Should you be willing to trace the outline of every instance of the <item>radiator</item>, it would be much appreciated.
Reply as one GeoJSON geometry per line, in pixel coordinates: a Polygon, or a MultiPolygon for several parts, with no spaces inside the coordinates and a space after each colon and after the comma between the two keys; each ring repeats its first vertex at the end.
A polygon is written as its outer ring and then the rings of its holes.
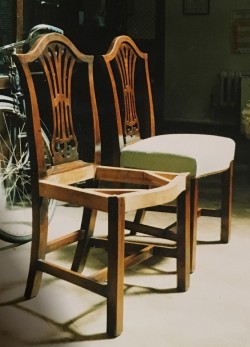
{"type": "Polygon", "coordinates": [[[222,107],[234,107],[238,105],[239,103],[240,90],[241,72],[225,71],[223,71],[219,73],[220,86],[219,95],[219,105],[222,107]]]}

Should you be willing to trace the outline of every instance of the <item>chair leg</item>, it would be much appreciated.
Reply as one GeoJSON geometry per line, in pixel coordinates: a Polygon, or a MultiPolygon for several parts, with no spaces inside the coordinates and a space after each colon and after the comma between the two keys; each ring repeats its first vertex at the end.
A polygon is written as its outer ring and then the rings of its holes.
{"type": "Polygon", "coordinates": [[[94,231],[97,214],[97,210],[91,210],[87,208],[84,208],[83,213],[81,228],[84,234],[83,235],[83,239],[78,242],[71,268],[72,271],[82,272],[86,263],[90,248],[90,240],[93,235],[94,231]]]}
{"type": "Polygon", "coordinates": [[[123,199],[119,199],[116,197],[112,197],[109,199],[108,230],[108,272],[107,295],[107,334],[112,337],[120,335],[123,329],[123,306],[124,284],[124,239],[125,217],[125,204],[123,199]]]}
{"type": "Polygon", "coordinates": [[[191,260],[190,269],[191,267],[191,272],[194,272],[196,264],[196,253],[197,233],[197,229],[198,209],[199,189],[198,184],[198,180],[195,178],[191,178],[190,185],[190,241],[191,249],[190,254],[191,260]]]}
{"type": "Polygon", "coordinates": [[[178,290],[183,292],[188,290],[190,283],[190,192],[187,190],[179,195],[177,202],[177,245],[178,243],[177,252],[177,286],[178,290]]]}
{"type": "Polygon", "coordinates": [[[42,272],[37,269],[37,263],[38,259],[43,259],[45,258],[47,242],[48,228],[48,200],[42,198],[38,201],[33,201],[32,215],[33,213],[32,220],[33,218],[32,225],[33,230],[32,233],[32,242],[31,249],[30,264],[27,282],[24,297],[29,299],[37,295],[40,288],[42,277],[42,272]]]}
{"type": "Polygon", "coordinates": [[[222,173],[222,189],[221,210],[221,242],[224,243],[228,243],[230,239],[231,235],[231,230],[232,208],[232,192],[233,170],[233,164],[232,162],[229,168],[229,169],[222,173]]]}
{"type": "MultiPolygon", "coordinates": [[[[146,210],[144,209],[139,209],[138,211],[137,209],[134,219],[134,223],[138,224],[142,223],[143,219],[144,219],[146,212],[146,210]]],[[[132,231],[131,230],[130,235],[136,235],[136,231],[132,231]]]]}

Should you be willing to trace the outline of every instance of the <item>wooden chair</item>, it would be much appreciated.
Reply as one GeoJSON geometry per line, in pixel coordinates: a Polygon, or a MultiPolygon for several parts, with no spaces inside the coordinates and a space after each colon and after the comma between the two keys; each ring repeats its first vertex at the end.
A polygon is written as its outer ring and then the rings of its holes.
{"type": "MultiPolygon", "coordinates": [[[[191,266],[194,272],[195,262],[197,224],[197,217],[202,215],[221,217],[221,225],[220,242],[229,243],[231,229],[233,164],[235,149],[235,142],[229,138],[217,136],[198,134],[167,134],[155,136],[155,125],[154,110],[147,53],[143,53],[129,36],[119,36],[113,40],[107,53],[102,56],[106,66],[111,83],[116,120],[116,132],[114,136],[114,165],[130,168],[159,170],[171,172],[190,172],[191,177],[191,266]],[[221,206],[217,209],[199,208],[198,203],[198,180],[204,176],[221,174],[222,180],[221,189],[221,206]]],[[[110,111],[104,121],[112,125],[111,112],[110,111]]]]}
{"type": "Polygon", "coordinates": [[[16,54],[15,60],[18,67],[27,102],[28,125],[28,135],[30,143],[32,186],[33,233],[30,265],[25,294],[26,299],[38,294],[43,272],[87,289],[107,298],[107,333],[111,336],[117,336],[122,332],[123,318],[123,293],[124,267],[142,261],[155,254],[177,258],[177,289],[184,292],[189,288],[190,272],[189,195],[188,174],[177,174],[111,167],[100,165],[100,133],[93,77],[93,56],[85,55],[79,52],[69,39],[59,34],[47,34],[40,37],[27,54],[16,54]],[[173,235],[170,231],[136,223],[136,230],[146,235],[154,232],[156,236],[151,242],[141,241],[140,237],[133,241],[125,231],[125,214],[130,211],[142,210],[147,207],[167,203],[176,199],[178,203],[177,221],[178,225],[177,235],[173,235]],[[69,227],[69,232],[48,242],[48,198],[83,207],[83,218],[78,230],[74,231],[69,227]],[[91,247],[101,247],[107,251],[107,266],[95,274],[85,275],[83,270],[91,247]],[[46,254],[75,242],[76,248],[72,258],[72,264],[70,269],[48,259],[46,254]],[[46,168],[41,131],[41,119],[45,118],[51,134],[51,147],[53,162],[52,167],[46,168]],[[106,235],[97,237],[94,233],[97,211],[107,212],[108,216],[108,228],[106,235]],[[159,243],[159,238],[173,240],[173,244],[159,243]],[[127,185],[123,188],[114,188],[113,183],[127,185]],[[91,154],[92,161],[83,160],[91,154]],[[87,147],[86,153],[81,147],[87,147]]]}

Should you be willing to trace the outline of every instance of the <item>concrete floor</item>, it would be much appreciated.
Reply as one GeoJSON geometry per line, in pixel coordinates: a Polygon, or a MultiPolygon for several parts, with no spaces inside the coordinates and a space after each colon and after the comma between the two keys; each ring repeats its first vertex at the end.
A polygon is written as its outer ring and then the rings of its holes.
{"type": "MultiPolygon", "coordinates": [[[[217,241],[219,234],[219,224],[216,218],[200,217],[198,228],[197,267],[191,278],[191,286],[187,293],[175,293],[176,276],[172,273],[176,265],[169,259],[153,258],[128,270],[125,277],[124,330],[121,336],[111,340],[105,335],[106,321],[106,308],[105,299],[97,295],[46,275],[44,275],[42,286],[38,296],[31,300],[25,301],[23,297],[29,261],[30,243],[15,247],[0,240],[0,345],[4,347],[39,346],[63,346],[74,347],[87,346],[110,347],[114,346],[151,347],[250,347],[250,301],[249,297],[250,279],[249,265],[250,261],[250,183],[249,156],[242,147],[243,151],[236,153],[233,208],[232,239],[228,245],[217,244],[209,241],[217,241]]],[[[50,227],[53,231],[60,226],[60,233],[68,224],[68,217],[76,225],[80,219],[80,209],[61,205],[57,210],[50,227]]],[[[96,249],[88,266],[89,270],[105,261],[103,253],[96,249]]],[[[210,187],[214,180],[209,180],[202,185],[202,199],[208,192],[212,195],[211,204],[216,197],[216,192],[210,187]]],[[[70,247],[64,251],[56,252],[55,256],[63,263],[68,263],[71,251],[70,247]]],[[[163,217],[157,214],[153,214],[148,217],[158,223],[163,217]]],[[[106,216],[100,213],[98,228],[106,222],[106,216]]]]}

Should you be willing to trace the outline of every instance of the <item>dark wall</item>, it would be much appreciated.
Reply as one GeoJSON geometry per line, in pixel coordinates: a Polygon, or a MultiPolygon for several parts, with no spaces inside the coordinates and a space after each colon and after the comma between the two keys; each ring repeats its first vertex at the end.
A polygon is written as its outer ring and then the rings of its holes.
{"type": "Polygon", "coordinates": [[[52,0],[44,1],[24,0],[25,6],[24,17],[24,35],[27,35],[28,30],[33,26],[40,23],[44,23],[54,25],[63,29],[65,34],[81,49],[88,54],[92,54],[106,51],[110,41],[114,36],[125,33],[125,29],[124,25],[126,16],[126,1],[114,0],[107,0],[105,6],[105,12],[102,8],[102,2],[99,0],[90,0],[86,1],[80,0],[52,0]]]}
{"type": "MultiPolygon", "coordinates": [[[[0,46],[2,46],[10,43],[15,41],[16,25],[15,11],[14,0],[1,0],[0,3],[0,24],[1,22],[0,29],[0,46]]],[[[0,56],[0,73],[5,73],[6,69],[0,56]]]]}

